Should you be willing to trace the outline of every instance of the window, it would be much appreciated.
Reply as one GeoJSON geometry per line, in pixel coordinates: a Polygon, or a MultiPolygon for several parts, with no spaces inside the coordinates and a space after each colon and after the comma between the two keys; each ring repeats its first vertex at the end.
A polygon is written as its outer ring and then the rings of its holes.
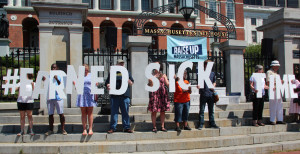
{"type": "Polygon", "coordinates": [[[226,6],[227,10],[227,17],[230,19],[234,19],[235,18],[234,14],[235,16],[234,5],[234,1],[232,0],[227,0],[226,6]]]}
{"type": "Polygon", "coordinates": [[[244,4],[253,5],[262,5],[262,0],[244,0],[244,4]]]}
{"type": "MultiPolygon", "coordinates": [[[[195,8],[194,12],[197,16],[199,13],[198,11],[200,10],[196,9],[195,8]]],[[[194,3],[199,4],[198,0],[194,0],[194,3]]]]}
{"type": "Polygon", "coordinates": [[[92,0],[82,0],[82,3],[88,3],[89,4],[88,7],[90,9],[94,8],[93,7],[92,0]]]}
{"type": "Polygon", "coordinates": [[[121,2],[121,10],[125,10],[130,11],[131,9],[131,0],[120,0],[121,2]]]}
{"type": "Polygon", "coordinates": [[[285,7],[285,0],[278,0],[278,7],[285,7]]]}
{"type": "Polygon", "coordinates": [[[213,10],[213,11],[217,12],[216,5],[216,1],[215,0],[211,0],[210,2],[209,0],[209,9],[213,10]]]}
{"type": "Polygon", "coordinates": [[[256,18],[251,18],[251,25],[256,25],[256,18]]]}
{"type": "Polygon", "coordinates": [[[111,0],[100,0],[100,9],[112,9],[112,7],[111,0]]]}
{"type": "Polygon", "coordinates": [[[265,0],[265,6],[274,6],[275,8],[276,4],[276,0],[265,0]]]}
{"type": "Polygon", "coordinates": [[[255,43],[257,42],[257,31],[252,31],[252,42],[255,43]]]}
{"type": "Polygon", "coordinates": [[[287,0],[287,7],[292,8],[298,8],[299,7],[298,0],[287,0]]]}
{"type": "Polygon", "coordinates": [[[142,11],[150,11],[150,0],[142,0],[142,11]]]}
{"type": "MultiPolygon", "coordinates": [[[[175,13],[175,8],[170,8],[169,12],[171,13],[175,13]]],[[[174,0],[168,0],[168,4],[173,3],[174,3],[174,0]]]]}
{"type": "Polygon", "coordinates": [[[29,0],[21,0],[21,5],[24,6],[31,6],[31,1],[29,0]]]}

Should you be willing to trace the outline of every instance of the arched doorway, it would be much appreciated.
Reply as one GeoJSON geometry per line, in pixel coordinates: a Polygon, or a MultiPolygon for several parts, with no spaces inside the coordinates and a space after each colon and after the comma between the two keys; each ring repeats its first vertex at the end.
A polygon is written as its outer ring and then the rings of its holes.
{"type": "Polygon", "coordinates": [[[26,18],[22,21],[23,43],[23,47],[39,47],[39,30],[37,26],[38,25],[39,25],[38,21],[34,18],[28,18],[30,17],[26,18]]]}
{"type": "MultiPolygon", "coordinates": [[[[158,44],[159,40],[158,42],[158,36],[152,36],[152,47],[151,45],[152,49],[158,49],[158,44]]],[[[155,23],[151,22],[147,22],[144,26],[145,30],[146,28],[149,29],[158,29],[157,25],[155,23]]]]}
{"type": "Polygon", "coordinates": [[[117,45],[117,29],[112,21],[108,20],[104,21],[100,24],[100,48],[101,50],[109,48],[115,48],[117,45]]]}
{"type": "Polygon", "coordinates": [[[170,29],[173,30],[180,30],[184,29],[184,26],[179,23],[176,23],[172,24],[170,29]]]}
{"type": "Polygon", "coordinates": [[[89,20],[87,20],[84,24],[83,22],[84,31],[82,37],[82,46],[83,50],[88,49],[94,48],[93,47],[93,25],[91,21],[89,20]]]}
{"type": "Polygon", "coordinates": [[[126,49],[126,40],[129,35],[132,35],[133,31],[132,30],[133,26],[133,22],[129,21],[125,22],[122,26],[122,49],[126,49]]]}

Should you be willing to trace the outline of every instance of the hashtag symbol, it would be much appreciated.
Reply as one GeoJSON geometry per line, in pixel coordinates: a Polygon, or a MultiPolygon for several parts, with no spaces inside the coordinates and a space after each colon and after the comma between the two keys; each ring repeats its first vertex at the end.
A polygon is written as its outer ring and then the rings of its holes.
{"type": "Polygon", "coordinates": [[[10,70],[12,69],[8,69],[7,74],[7,76],[4,76],[3,79],[5,82],[2,86],[2,87],[4,90],[4,95],[7,95],[10,88],[11,88],[11,94],[15,94],[15,91],[17,87],[19,87],[18,83],[17,85],[17,80],[19,79],[18,72],[19,70],[18,69],[14,69],[14,76],[11,76],[12,71],[10,70]],[[10,82],[12,79],[12,83],[10,82]]]}

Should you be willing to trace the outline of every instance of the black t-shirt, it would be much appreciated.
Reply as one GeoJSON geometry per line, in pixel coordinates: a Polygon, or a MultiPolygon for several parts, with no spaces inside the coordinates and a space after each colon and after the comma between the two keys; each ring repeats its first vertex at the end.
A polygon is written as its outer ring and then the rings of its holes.
{"type": "MultiPolygon", "coordinates": [[[[116,81],[117,79],[116,84],[116,89],[120,89],[122,84],[122,76],[121,72],[117,72],[116,77],[116,81]]],[[[130,97],[130,87],[129,85],[126,91],[123,95],[111,95],[111,97],[115,97],[119,96],[130,97]]],[[[105,86],[110,83],[110,74],[109,74],[105,83],[105,86]]],[[[129,74],[129,78],[133,83],[134,81],[132,77],[130,72],[128,72],[129,74]]]]}

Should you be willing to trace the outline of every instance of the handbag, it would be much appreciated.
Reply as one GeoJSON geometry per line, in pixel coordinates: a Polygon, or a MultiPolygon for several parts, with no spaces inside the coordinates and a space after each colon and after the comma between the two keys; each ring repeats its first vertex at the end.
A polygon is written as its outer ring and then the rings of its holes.
{"type": "Polygon", "coordinates": [[[213,93],[213,97],[214,103],[217,103],[219,101],[219,97],[217,92],[215,90],[213,93]]]}

